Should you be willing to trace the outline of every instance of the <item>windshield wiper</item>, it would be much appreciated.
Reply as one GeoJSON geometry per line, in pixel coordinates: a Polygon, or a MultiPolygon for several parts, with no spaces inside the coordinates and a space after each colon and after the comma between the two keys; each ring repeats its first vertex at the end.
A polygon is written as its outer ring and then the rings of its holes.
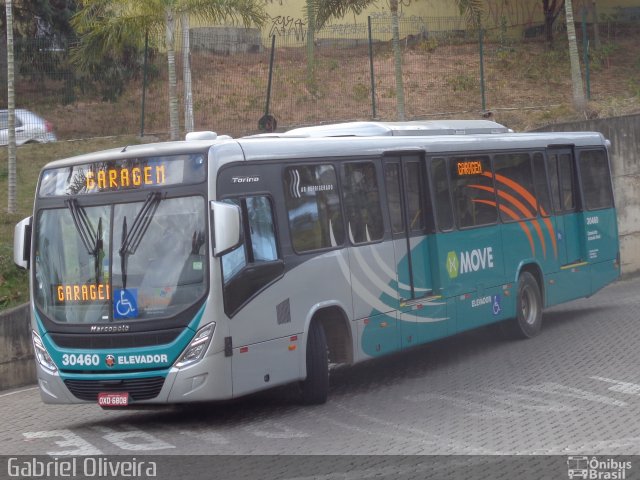
{"type": "Polygon", "coordinates": [[[94,257],[95,282],[99,283],[101,260],[99,253],[103,250],[103,240],[102,217],[99,218],[97,231],[94,231],[86,211],[79,205],[76,199],[68,199],[65,203],[70,212],[77,231],[86,249],[88,254],[94,257]]]}
{"type": "Polygon", "coordinates": [[[153,218],[161,200],[161,196],[160,192],[151,192],[145,201],[141,209],[135,217],[130,230],[127,227],[127,220],[126,215],[123,220],[121,243],[119,251],[121,259],[121,269],[123,289],[126,289],[126,271],[127,255],[131,255],[135,254],[153,218]]]}

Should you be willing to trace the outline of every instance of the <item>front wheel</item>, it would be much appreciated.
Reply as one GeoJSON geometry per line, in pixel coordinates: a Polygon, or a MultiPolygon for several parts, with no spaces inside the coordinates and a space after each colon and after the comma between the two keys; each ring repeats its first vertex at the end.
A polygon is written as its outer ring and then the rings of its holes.
{"type": "Polygon", "coordinates": [[[322,326],[319,322],[315,321],[311,323],[308,336],[306,354],[306,362],[307,376],[305,380],[300,382],[301,398],[302,403],[308,405],[321,404],[325,403],[328,397],[329,385],[329,368],[327,344],[325,333],[322,326]]]}
{"type": "Polygon", "coordinates": [[[540,333],[542,324],[542,312],[543,308],[540,288],[534,276],[528,272],[523,272],[520,276],[518,282],[516,312],[516,317],[511,323],[512,331],[517,338],[531,338],[540,333]]]}

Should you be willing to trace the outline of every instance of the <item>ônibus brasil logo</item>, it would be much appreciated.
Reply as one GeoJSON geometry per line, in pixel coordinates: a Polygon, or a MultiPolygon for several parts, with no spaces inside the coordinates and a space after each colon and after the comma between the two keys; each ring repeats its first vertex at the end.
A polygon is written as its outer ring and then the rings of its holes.
{"type": "Polygon", "coordinates": [[[451,279],[455,278],[460,274],[479,271],[494,267],[492,247],[485,247],[481,249],[474,249],[470,251],[461,251],[459,255],[454,251],[450,251],[447,256],[446,263],[446,267],[448,274],[451,279]]]}

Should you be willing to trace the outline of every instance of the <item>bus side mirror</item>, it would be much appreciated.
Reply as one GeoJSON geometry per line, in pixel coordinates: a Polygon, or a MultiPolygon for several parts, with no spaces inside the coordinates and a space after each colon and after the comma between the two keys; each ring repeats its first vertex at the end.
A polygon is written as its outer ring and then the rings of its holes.
{"type": "Polygon", "coordinates": [[[25,269],[29,269],[29,262],[31,246],[31,225],[32,217],[28,217],[19,222],[14,229],[14,246],[13,250],[14,256],[14,263],[20,268],[25,269]]]}
{"type": "Polygon", "coordinates": [[[236,247],[240,244],[240,233],[241,217],[240,208],[234,204],[211,201],[212,220],[214,244],[214,256],[218,257],[228,252],[236,247]]]}

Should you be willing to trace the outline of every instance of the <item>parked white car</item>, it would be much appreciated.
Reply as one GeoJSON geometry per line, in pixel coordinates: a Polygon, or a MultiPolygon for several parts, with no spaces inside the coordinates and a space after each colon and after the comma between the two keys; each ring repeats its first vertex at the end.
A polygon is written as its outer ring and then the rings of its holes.
{"type": "MultiPolygon", "coordinates": [[[[26,143],[40,143],[55,142],[57,138],[53,130],[53,125],[37,115],[25,109],[15,109],[15,117],[16,145],[22,145],[26,143]]],[[[8,110],[0,110],[0,145],[8,145],[8,110]]]]}

